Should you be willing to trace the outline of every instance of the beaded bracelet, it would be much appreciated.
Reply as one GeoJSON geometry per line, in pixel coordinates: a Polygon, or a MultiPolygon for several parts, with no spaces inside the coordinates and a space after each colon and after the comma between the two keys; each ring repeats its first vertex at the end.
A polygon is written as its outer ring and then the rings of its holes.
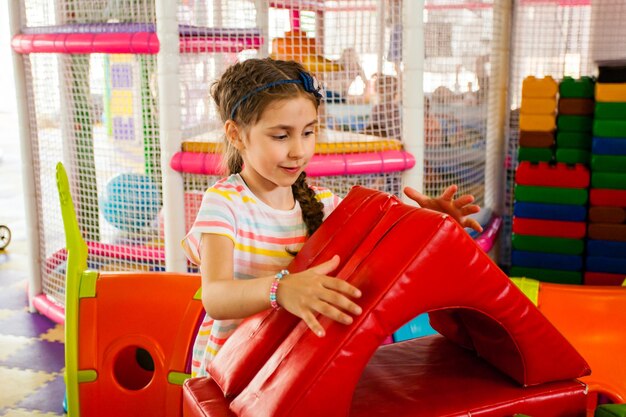
{"type": "Polygon", "coordinates": [[[270,295],[269,293],[270,304],[273,309],[279,309],[280,307],[277,302],[277,297],[276,293],[281,279],[285,276],[289,274],[288,270],[284,269],[279,272],[275,275],[274,280],[270,288],[270,295]]]}

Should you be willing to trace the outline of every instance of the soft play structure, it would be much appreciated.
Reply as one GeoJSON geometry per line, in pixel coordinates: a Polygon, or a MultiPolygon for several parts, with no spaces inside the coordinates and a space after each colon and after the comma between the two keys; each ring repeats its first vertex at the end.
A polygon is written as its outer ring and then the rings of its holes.
{"type": "Polygon", "coordinates": [[[378,192],[356,187],[302,249],[290,267],[297,271],[339,253],[343,261],[335,274],[361,289],[363,295],[358,302],[364,311],[348,327],[321,317],[327,336],[319,338],[309,331],[306,324],[283,310],[264,312],[244,322],[228,340],[211,366],[209,377],[191,379],[185,383],[184,416],[402,416],[511,415],[515,414],[585,416],[587,386],[576,379],[590,373],[587,363],[452,218],[438,213],[405,205],[378,192]],[[441,334],[380,347],[383,340],[411,318],[429,311],[431,324],[441,334]]]}
{"type": "MultiPolygon", "coordinates": [[[[626,319],[619,311],[626,300],[626,288],[574,287],[524,280],[517,284],[539,308],[539,312],[483,252],[481,239],[474,240],[445,215],[403,205],[396,197],[356,186],[289,265],[291,271],[303,270],[338,253],[342,261],[336,275],[362,288],[364,313],[348,328],[322,318],[328,334],[324,339],[314,338],[300,320],[282,310],[264,312],[244,322],[223,348],[208,377],[189,380],[184,404],[189,415],[247,415],[250,407],[271,414],[292,406],[273,399],[277,392],[303,399],[311,411],[331,415],[341,409],[322,411],[309,403],[304,391],[319,395],[314,403],[341,406],[344,414],[363,415],[374,409],[378,415],[415,415],[416,410],[435,410],[438,416],[465,407],[479,415],[523,412],[532,415],[580,415],[582,409],[595,406],[595,395],[600,393],[619,403],[626,398],[625,371],[618,360],[625,347],[621,337],[626,319]],[[401,325],[426,311],[439,335],[378,347],[401,325]],[[299,388],[289,381],[289,375],[307,375],[299,388]],[[587,360],[595,372],[588,377],[587,360]],[[565,339],[541,314],[553,322],[565,339]],[[566,339],[584,356],[583,361],[566,339]],[[328,382],[329,392],[319,388],[328,382]],[[253,404],[244,399],[259,397],[253,404]]],[[[131,415],[174,416],[182,415],[183,382],[190,377],[191,348],[203,311],[199,295],[200,282],[198,275],[145,272],[99,272],[86,270],[87,245],[79,233],[65,170],[59,165],[57,175],[67,239],[68,275],[66,339],[66,374],[69,416],[131,415]]],[[[293,415],[307,415],[297,408],[293,415]]]]}
{"type": "Polygon", "coordinates": [[[318,340],[298,319],[283,310],[264,312],[244,322],[225,346],[209,378],[190,379],[183,404],[182,384],[189,376],[190,350],[202,312],[198,275],[142,272],[112,273],[86,271],[87,246],[79,232],[65,171],[59,163],[57,177],[68,246],[66,349],[66,375],[69,416],[178,416],[184,407],[192,415],[361,415],[372,407],[369,400],[374,386],[379,396],[385,392],[379,380],[396,375],[385,389],[411,400],[406,405],[394,400],[377,402],[383,416],[393,404],[411,415],[428,408],[430,415],[445,415],[456,408],[483,411],[486,415],[554,409],[578,416],[586,403],[586,386],[575,379],[590,372],[586,362],[499,269],[461,227],[445,215],[404,205],[391,195],[356,186],[293,260],[290,270],[303,270],[338,253],[342,260],[337,276],[356,284],[366,295],[359,301],[364,311],[350,327],[322,320],[328,336],[318,340]],[[396,329],[421,312],[429,312],[432,325],[442,334],[377,348],[396,329]],[[460,389],[471,379],[472,390],[460,389]],[[388,262],[392,246],[395,262],[388,262]],[[414,377],[416,384],[405,383],[414,377]],[[451,262],[448,253],[456,253],[451,262]]]}

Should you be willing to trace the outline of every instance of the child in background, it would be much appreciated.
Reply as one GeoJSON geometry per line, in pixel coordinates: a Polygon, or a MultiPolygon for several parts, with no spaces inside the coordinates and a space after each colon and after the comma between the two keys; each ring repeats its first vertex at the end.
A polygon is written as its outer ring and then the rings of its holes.
{"type": "Polygon", "coordinates": [[[437,119],[433,114],[431,110],[430,99],[426,97],[424,99],[424,123],[425,141],[426,147],[433,148],[438,148],[444,146],[441,125],[437,119]]]}
{"type": "Polygon", "coordinates": [[[399,89],[397,76],[376,74],[373,78],[376,80],[374,82],[376,95],[375,97],[376,103],[372,108],[369,124],[364,133],[372,134],[378,136],[394,138],[401,141],[401,112],[399,100],[399,89]]]}
{"type": "MultiPolygon", "coordinates": [[[[267,59],[251,59],[231,66],[212,87],[211,92],[224,126],[226,150],[224,160],[229,176],[220,180],[206,191],[195,223],[182,244],[189,259],[200,266],[202,281],[202,300],[206,313],[194,345],[191,375],[206,375],[207,366],[242,319],[269,308],[282,308],[303,319],[316,336],[323,337],[325,332],[316,317],[317,313],[347,325],[362,311],[355,301],[361,295],[358,289],[344,281],[330,276],[339,263],[338,255],[306,271],[290,274],[285,269],[296,253],[341,200],[327,189],[309,187],[304,170],[314,153],[318,126],[317,111],[322,97],[311,76],[299,63],[267,59]]],[[[405,190],[406,194],[422,206],[450,214],[462,225],[480,229],[478,223],[466,216],[479,210],[470,195],[453,199],[456,187],[452,186],[438,199],[430,199],[409,188],[405,190]]]]}

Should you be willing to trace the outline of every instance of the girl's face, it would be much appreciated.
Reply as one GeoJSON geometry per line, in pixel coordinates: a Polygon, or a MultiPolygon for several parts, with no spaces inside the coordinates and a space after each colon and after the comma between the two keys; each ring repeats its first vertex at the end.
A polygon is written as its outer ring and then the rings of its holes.
{"type": "Polygon", "coordinates": [[[304,96],[291,99],[283,100],[273,102],[265,109],[257,123],[250,128],[246,139],[238,146],[244,162],[242,173],[250,187],[256,192],[271,191],[279,187],[290,187],[302,172],[314,154],[318,121],[316,106],[304,96]]]}

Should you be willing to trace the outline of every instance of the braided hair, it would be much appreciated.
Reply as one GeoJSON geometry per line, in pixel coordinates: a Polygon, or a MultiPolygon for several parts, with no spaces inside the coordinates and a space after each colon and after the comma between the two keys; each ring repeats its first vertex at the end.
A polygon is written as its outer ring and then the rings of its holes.
{"type": "MultiPolygon", "coordinates": [[[[211,95],[216,104],[217,110],[223,123],[231,119],[247,134],[252,126],[257,123],[266,107],[275,101],[303,97],[309,99],[318,108],[321,102],[321,95],[313,85],[312,77],[301,64],[294,61],[285,61],[267,58],[263,59],[251,59],[231,65],[211,87],[211,95]],[[283,82],[286,80],[303,80],[298,82],[283,82]],[[265,88],[270,84],[272,88],[265,88]]],[[[311,236],[320,226],[324,216],[322,203],[317,200],[315,192],[306,182],[306,175],[303,171],[292,186],[293,197],[300,204],[303,220],[307,229],[307,235],[311,236]]],[[[223,171],[228,175],[242,172],[243,160],[237,148],[225,137],[224,144],[223,171]]]]}

